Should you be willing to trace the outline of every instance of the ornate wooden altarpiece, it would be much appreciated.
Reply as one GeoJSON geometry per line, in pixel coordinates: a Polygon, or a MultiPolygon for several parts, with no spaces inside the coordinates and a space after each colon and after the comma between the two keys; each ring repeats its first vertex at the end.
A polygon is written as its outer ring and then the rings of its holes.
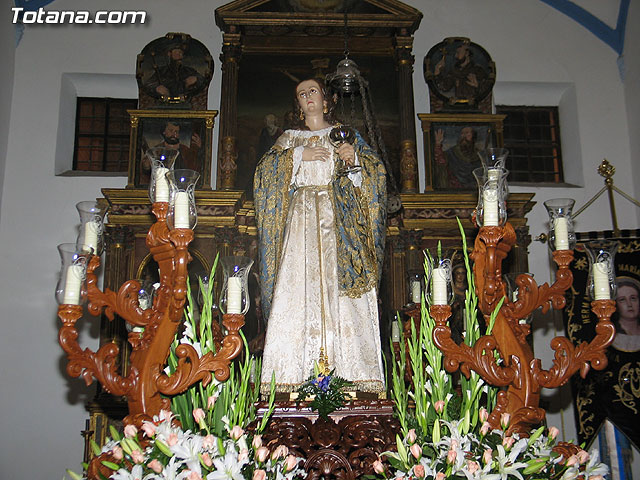
{"type": "MultiPolygon", "coordinates": [[[[244,62],[264,56],[297,55],[307,59],[323,58],[327,55],[341,56],[344,48],[344,14],[340,12],[293,12],[286,1],[238,0],[216,10],[216,23],[223,32],[222,63],[222,90],[219,121],[219,143],[212,169],[217,168],[217,183],[212,190],[196,190],[198,222],[189,251],[193,258],[188,270],[192,286],[197,285],[196,276],[208,274],[216,255],[244,255],[256,259],[256,233],[252,198],[248,189],[238,187],[239,168],[222,171],[223,155],[237,156],[236,146],[239,137],[238,88],[244,62]]],[[[409,311],[409,272],[420,268],[423,249],[436,247],[439,240],[444,247],[462,249],[456,217],[461,220],[470,246],[477,232],[470,219],[477,202],[475,192],[466,190],[417,193],[418,183],[412,76],[414,59],[412,54],[413,36],[422,16],[420,12],[395,0],[365,0],[354,4],[355,11],[347,15],[350,34],[349,49],[354,59],[360,55],[392,61],[397,91],[390,94],[397,99],[397,155],[390,157],[393,168],[401,172],[402,209],[388,219],[386,252],[380,292],[382,342],[390,365],[389,340],[392,320],[397,311],[409,311]]],[[[382,451],[394,440],[397,427],[392,418],[391,401],[381,400],[354,400],[346,410],[334,414],[330,422],[318,423],[317,416],[307,411],[296,410],[290,402],[279,403],[270,434],[308,458],[308,471],[344,478],[356,478],[361,474],[365,459],[382,451]]],[[[103,189],[103,201],[109,209],[105,233],[104,287],[116,290],[126,280],[153,275],[154,268],[144,240],[154,219],[146,188],[103,189]]],[[[509,220],[517,232],[517,245],[510,251],[505,270],[516,272],[527,272],[527,248],[530,238],[525,216],[533,207],[532,194],[511,194],[509,198],[509,220]]],[[[90,415],[84,437],[103,444],[109,423],[118,423],[127,413],[125,399],[113,397],[99,388],[88,408],[90,415]]],[[[126,372],[128,360],[127,332],[122,321],[102,321],[100,344],[115,342],[121,346],[120,368],[126,372]]],[[[253,350],[259,353],[264,323],[256,302],[257,286],[254,280],[250,285],[252,303],[244,329],[253,350]]],[[[322,60],[313,64],[327,73],[336,63],[328,65],[322,60]]],[[[85,448],[87,460],[91,450],[85,448]]]]}

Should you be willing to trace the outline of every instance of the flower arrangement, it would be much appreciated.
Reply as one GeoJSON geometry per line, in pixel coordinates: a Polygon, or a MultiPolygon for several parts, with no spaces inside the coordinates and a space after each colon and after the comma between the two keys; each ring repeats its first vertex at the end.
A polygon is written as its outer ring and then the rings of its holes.
{"type": "Polygon", "coordinates": [[[298,394],[297,403],[304,402],[307,398],[312,398],[309,405],[312,411],[317,411],[322,418],[327,419],[329,414],[345,405],[346,399],[346,389],[353,387],[352,383],[339,376],[335,375],[335,369],[330,371],[327,375],[323,374],[316,363],[314,366],[314,374],[297,389],[298,394]]]}
{"type": "MultiPolygon", "coordinates": [[[[205,386],[201,383],[195,384],[183,393],[172,398],[170,411],[162,411],[150,421],[144,421],[139,431],[134,425],[127,425],[121,435],[114,427],[110,428],[111,437],[102,448],[92,441],[92,452],[101,459],[98,472],[91,472],[94,477],[118,480],[196,480],[251,479],[255,480],[304,478],[306,474],[299,466],[301,459],[290,454],[286,446],[269,447],[263,444],[261,435],[274,408],[275,380],[272,380],[269,408],[260,421],[256,423],[256,403],[259,393],[259,385],[251,385],[250,378],[252,370],[259,376],[261,363],[249,355],[245,340],[244,362],[232,363],[229,380],[221,383],[214,379],[205,386]],[[252,424],[251,433],[247,428],[252,424]]],[[[185,311],[185,319],[183,333],[173,341],[165,371],[170,377],[177,369],[176,348],[181,344],[189,344],[202,356],[216,349],[211,327],[213,306],[213,282],[204,285],[200,278],[199,283],[203,298],[203,305],[200,320],[196,322],[195,307],[190,287],[187,281],[188,306],[185,311]]],[[[68,470],[70,478],[77,480],[85,477],[68,470]]],[[[215,259],[210,279],[214,275],[218,258],[215,259]]]]}
{"type": "MultiPolygon", "coordinates": [[[[556,441],[559,429],[540,427],[527,438],[507,434],[510,419],[508,414],[502,414],[500,429],[491,430],[487,419],[496,402],[498,388],[486,384],[479,375],[472,371],[468,379],[462,376],[460,380],[461,395],[457,393],[451,377],[443,368],[443,354],[431,341],[435,321],[430,316],[423,297],[421,312],[421,327],[418,332],[412,323],[411,338],[407,341],[413,381],[409,386],[404,381],[406,350],[404,341],[401,337],[399,360],[393,365],[391,397],[395,404],[395,413],[400,423],[402,435],[396,437],[396,451],[387,451],[372,464],[378,478],[443,480],[448,479],[488,480],[526,479],[602,480],[609,467],[599,462],[598,451],[587,452],[572,445],[563,449],[556,441]]],[[[467,345],[473,345],[480,336],[474,278],[467,254],[466,241],[462,227],[458,221],[462,236],[464,257],[469,288],[465,300],[465,327],[464,340],[467,345]]],[[[490,318],[486,333],[490,335],[501,301],[490,318]]]]}

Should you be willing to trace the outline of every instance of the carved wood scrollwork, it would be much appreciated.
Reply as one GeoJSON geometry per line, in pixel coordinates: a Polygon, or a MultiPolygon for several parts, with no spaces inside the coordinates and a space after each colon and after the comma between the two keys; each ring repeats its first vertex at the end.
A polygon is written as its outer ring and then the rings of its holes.
{"type": "Polygon", "coordinates": [[[452,309],[447,305],[435,305],[429,310],[436,323],[433,332],[433,341],[444,354],[444,366],[450,373],[459,369],[467,378],[472,370],[493,386],[508,386],[507,390],[499,393],[496,407],[489,417],[489,422],[495,429],[499,426],[502,413],[510,413],[511,422],[507,433],[528,434],[532,426],[542,422],[546,413],[538,406],[541,387],[552,388],[562,386],[577,370],[584,377],[591,367],[602,370],[607,364],[605,349],[613,340],[616,331],[609,319],[615,308],[615,300],[600,300],[592,302],[592,310],[599,318],[594,339],[575,346],[565,337],[555,337],[550,344],[555,353],[552,368],[543,370],[539,359],[535,359],[526,338],[530,332],[529,325],[519,323],[540,306],[545,313],[549,308],[560,309],[565,306],[564,292],[572,285],[573,276],[569,266],[573,258],[573,250],[553,251],[553,257],[558,267],[555,283],[538,286],[532,276],[524,274],[517,277],[518,295],[513,303],[505,297],[505,288],[502,281],[502,262],[516,241],[514,228],[508,223],[503,227],[482,227],[476,239],[472,255],[479,307],[487,321],[503,298],[502,308],[496,313],[493,334],[481,337],[473,347],[453,342],[447,321],[452,309]],[[496,353],[502,360],[502,364],[497,364],[496,353]]]}
{"type": "MultiPolygon", "coordinates": [[[[263,434],[263,439],[272,450],[278,445],[286,445],[291,453],[306,459],[304,468],[309,478],[342,479],[354,479],[373,474],[373,462],[382,452],[395,449],[395,437],[399,430],[399,423],[390,414],[382,415],[364,415],[348,412],[337,422],[332,418],[327,419],[317,418],[314,423],[313,418],[275,415],[270,421],[266,430],[263,434]]],[[[308,417],[316,417],[311,413],[308,417]]]]}
{"type": "Polygon", "coordinates": [[[159,413],[160,409],[168,407],[168,400],[162,398],[161,394],[174,395],[182,392],[196,382],[210,383],[212,371],[220,382],[229,378],[229,362],[240,353],[243,343],[238,330],[244,325],[244,315],[225,314],[222,321],[228,332],[222,342],[222,346],[215,355],[210,353],[200,358],[193,347],[186,345],[178,347],[177,354],[179,361],[177,370],[171,377],[163,373],[170,347],[181,321],[186,298],[188,276],[187,265],[192,260],[187,248],[195,236],[190,229],[169,230],[166,223],[168,203],[154,203],[152,209],[157,219],[148,232],[146,243],[160,269],[160,284],[152,306],[145,310],[140,308],[138,300],[140,282],[133,280],[124,283],[117,293],[107,289],[103,293],[97,286],[96,270],[100,264],[100,257],[92,256],[87,269],[87,295],[89,299],[88,311],[95,316],[103,312],[112,321],[116,314],[132,325],[143,328],[143,332],[133,332],[128,336],[133,348],[129,373],[125,378],[117,372],[118,346],[112,343],[103,345],[97,352],[80,348],[75,323],[82,315],[82,306],[61,305],[57,313],[63,322],[59,335],[59,341],[69,360],[67,371],[73,377],[82,376],[88,385],[95,377],[111,394],[127,396],[129,413],[124,422],[137,424],[159,413]]]}

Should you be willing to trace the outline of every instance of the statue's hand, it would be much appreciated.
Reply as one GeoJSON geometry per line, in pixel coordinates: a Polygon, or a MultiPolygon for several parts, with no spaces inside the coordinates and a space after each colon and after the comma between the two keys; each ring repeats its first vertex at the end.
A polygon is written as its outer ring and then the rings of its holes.
{"type": "Polygon", "coordinates": [[[302,155],[302,161],[327,161],[330,157],[330,152],[327,148],[321,147],[304,147],[302,155]]]}
{"type": "Polygon", "coordinates": [[[342,143],[337,149],[337,153],[344,163],[346,167],[353,167],[355,164],[355,150],[352,144],[346,143],[342,143]]]}

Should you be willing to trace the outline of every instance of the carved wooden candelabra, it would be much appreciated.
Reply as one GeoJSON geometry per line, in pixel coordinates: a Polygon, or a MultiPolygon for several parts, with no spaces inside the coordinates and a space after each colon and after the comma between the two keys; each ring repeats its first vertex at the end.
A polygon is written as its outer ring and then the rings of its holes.
{"type": "MultiPolygon", "coordinates": [[[[433,331],[433,341],[443,353],[445,367],[450,373],[459,370],[468,377],[472,369],[491,385],[508,388],[499,392],[496,407],[489,417],[489,424],[498,429],[502,412],[511,414],[509,431],[527,435],[531,428],[544,420],[545,412],[539,405],[541,387],[556,388],[564,384],[578,369],[583,379],[590,368],[603,369],[607,364],[605,349],[613,340],[616,331],[609,320],[616,307],[614,300],[594,300],[590,306],[598,318],[596,337],[575,347],[567,337],[555,337],[550,344],[555,353],[552,366],[548,371],[542,368],[540,359],[536,359],[526,339],[530,332],[530,325],[519,322],[541,306],[543,313],[551,307],[561,310],[565,305],[564,293],[571,285],[574,279],[569,267],[573,257],[573,250],[555,250],[552,257],[558,266],[555,283],[538,286],[531,275],[523,274],[517,277],[518,295],[513,303],[506,298],[497,313],[492,334],[481,337],[473,346],[453,342],[447,321],[451,314],[450,305],[432,305],[429,311],[436,325],[433,331]]],[[[517,239],[513,228],[508,222],[503,226],[485,226],[480,228],[471,257],[474,262],[475,285],[481,311],[487,321],[505,294],[505,286],[502,280],[502,262],[517,239]]]]}
{"type": "Polygon", "coordinates": [[[73,377],[82,376],[88,385],[96,378],[110,394],[127,396],[129,414],[124,420],[125,424],[139,424],[157,414],[162,409],[169,409],[169,399],[163,396],[179,394],[200,380],[205,385],[211,381],[211,372],[220,381],[226,380],[230,373],[229,363],[240,353],[243,343],[238,331],[244,324],[244,314],[224,314],[223,323],[228,332],[216,354],[209,353],[201,357],[191,345],[182,344],[175,350],[179,360],[177,370],[170,377],[164,373],[169,350],[181,321],[186,298],[188,277],[187,266],[191,259],[188,247],[194,236],[192,228],[169,229],[167,223],[168,202],[154,202],[151,210],[157,219],[148,232],[146,243],[154,259],[159,264],[160,284],[151,307],[143,310],[139,305],[138,294],[141,287],[139,280],[131,280],[124,283],[117,293],[108,289],[103,292],[98,289],[95,271],[101,262],[98,256],[91,256],[87,269],[86,293],[89,301],[88,309],[91,314],[98,315],[103,311],[111,321],[116,313],[132,326],[144,328],[141,332],[133,331],[128,335],[132,348],[129,372],[125,377],[118,373],[117,360],[120,348],[115,344],[105,344],[96,351],[81,348],[78,343],[78,335],[75,324],[83,315],[82,305],[61,304],[57,313],[63,324],[59,332],[59,341],[68,358],[67,373],[73,377]]]}

